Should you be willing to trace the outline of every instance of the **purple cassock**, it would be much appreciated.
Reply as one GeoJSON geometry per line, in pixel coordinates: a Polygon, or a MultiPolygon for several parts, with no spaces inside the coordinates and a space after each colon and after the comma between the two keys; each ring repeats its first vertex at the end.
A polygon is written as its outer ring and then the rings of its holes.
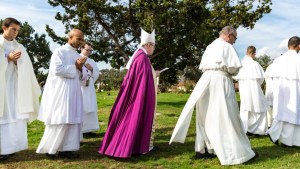
{"type": "Polygon", "coordinates": [[[121,158],[130,158],[132,154],[140,154],[148,152],[155,108],[156,100],[156,96],[151,63],[147,55],[143,50],[139,49],[135,55],[131,66],[123,80],[119,93],[111,112],[106,133],[101,144],[98,153],[106,155],[121,158]]]}

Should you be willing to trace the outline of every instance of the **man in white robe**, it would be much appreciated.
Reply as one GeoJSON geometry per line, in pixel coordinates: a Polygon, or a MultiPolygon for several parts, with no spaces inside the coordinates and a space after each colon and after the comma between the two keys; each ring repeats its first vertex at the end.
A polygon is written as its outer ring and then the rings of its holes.
{"type": "Polygon", "coordinates": [[[83,111],[84,109],[82,132],[85,135],[93,136],[94,135],[93,131],[95,131],[99,130],[98,114],[98,110],[97,99],[94,83],[95,83],[99,76],[99,69],[97,65],[93,59],[89,58],[90,54],[92,53],[93,49],[90,43],[84,43],[81,47],[81,56],[83,57],[87,57],[87,60],[84,66],[86,68],[84,73],[86,74],[85,78],[81,79],[81,89],[83,97],[83,111]]]}
{"type": "Polygon", "coordinates": [[[50,158],[55,158],[58,151],[58,157],[67,158],[78,158],[80,155],[73,152],[80,149],[81,129],[83,118],[83,103],[80,82],[79,78],[83,69],[83,66],[87,59],[86,57],[81,57],[77,50],[83,42],[84,34],[78,29],[73,29],[68,33],[69,38],[68,43],[56,49],[51,57],[49,72],[43,93],[38,118],[38,120],[44,122],[45,126],[44,134],[38,147],[36,153],[45,153],[50,158]]]}
{"type": "Polygon", "coordinates": [[[268,128],[267,125],[267,111],[269,107],[267,101],[261,88],[261,84],[263,83],[265,77],[263,69],[258,62],[254,60],[256,52],[256,48],[253,46],[249,46],[247,49],[247,55],[243,58],[242,63],[242,67],[239,71],[238,75],[233,78],[238,80],[239,85],[240,101],[241,99],[240,108],[240,115],[244,128],[244,132],[250,135],[254,134],[255,135],[265,135],[268,128]]]}
{"type": "Polygon", "coordinates": [[[15,39],[20,29],[21,23],[14,18],[6,18],[3,22],[2,28],[4,32],[0,37],[0,161],[6,160],[15,153],[28,148],[27,133],[27,124],[36,119],[39,105],[39,97],[41,92],[35,75],[33,69],[31,61],[25,48],[19,43],[15,39]]]}
{"type": "Polygon", "coordinates": [[[184,142],[192,116],[193,110],[196,104],[196,139],[195,144],[196,158],[209,158],[216,154],[222,165],[231,165],[243,163],[255,157],[255,153],[252,151],[249,140],[243,130],[242,123],[240,119],[239,112],[232,80],[232,75],[236,75],[241,65],[238,55],[232,45],[235,41],[237,36],[236,30],[230,26],[225,26],[220,33],[220,37],[211,43],[206,49],[202,57],[200,68],[203,72],[202,76],[195,87],[184,108],[179,118],[172,135],[170,142],[184,142]]]}
{"type": "Polygon", "coordinates": [[[300,89],[300,57],[298,53],[300,49],[300,38],[296,36],[289,38],[288,45],[288,51],[274,60],[272,64],[272,68],[269,73],[269,76],[273,78],[273,123],[271,127],[267,132],[274,143],[280,142],[286,146],[300,146],[300,89]]]}

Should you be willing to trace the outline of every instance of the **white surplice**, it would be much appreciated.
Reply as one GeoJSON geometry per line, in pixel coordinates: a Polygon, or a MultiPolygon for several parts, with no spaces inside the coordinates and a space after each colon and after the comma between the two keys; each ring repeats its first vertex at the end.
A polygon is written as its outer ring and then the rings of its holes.
{"type": "Polygon", "coordinates": [[[79,53],[77,53],[76,49],[68,44],[65,45],[60,47],[55,50],[51,57],[49,72],[43,93],[38,119],[43,122],[46,126],[45,132],[37,150],[37,153],[46,153],[53,154],[56,152],[61,150],[66,151],[71,151],[78,150],[79,148],[80,137],[76,137],[81,134],[81,127],[83,119],[83,105],[81,89],[79,76],[82,75],[75,65],[76,59],[81,57],[79,53]],[[56,136],[64,139],[57,139],[49,137],[54,133],[59,132],[56,136]],[[49,142],[47,138],[53,140],[53,142],[49,142]],[[69,139],[69,137],[75,138],[77,139],[69,139]],[[65,147],[71,147],[69,149],[65,147]]]}
{"type": "Polygon", "coordinates": [[[178,142],[184,143],[195,105],[196,107],[196,134],[195,151],[203,153],[205,148],[207,148],[209,152],[214,152],[220,161],[221,165],[231,165],[243,163],[254,157],[255,153],[252,151],[250,143],[246,135],[243,130],[242,123],[240,119],[239,112],[232,80],[231,76],[237,73],[241,65],[240,61],[236,52],[232,45],[226,42],[222,39],[218,38],[207,47],[202,57],[200,68],[204,73],[196,85],[185,106],[178,120],[169,143],[178,142]]]}
{"type": "Polygon", "coordinates": [[[263,83],[265,77],[264,72],[261,66],[249,56],[246,55],[242,61],[242,67],[239,72],[237,76],[234,77],[234,79],[238,80],[240,97],[241,102],[240,107],[240,116],[243,123],[245,133],[248,132],[253,134],[264,135],[268,128],[267,123],[267,111],[269,108],[268,103],[261,88],[261,84],[263,83]]]}
{"type": "Polygon", "coordinates": [[[99,69],[97,65],[94,61],[93,59],[89,58],[88,57],[86,63],[90,64],[93,68],[93,72],[87,69],[87,68],[83,70],[87,74],[86,78],[82,79],[81,88],[82,93],[83,97],[83,113],[84,111],[83,120],[82,133],[85,133],[99,130],[98,113],[98,111],[97,98],[94,84],[98,78],[99,76],[99,69]]]}
{"type": "Polygon", "coordinates": [[[27,136],[27,122],[29,123],[36,119],[36,117],[39,105],[39,98],[41,91],[35,75],[33,69],[31,61],[25,48],[15,40],[8,41],[0,34],[0,154],[10,154],[15,153],[22,150],[27,149],[28,145],[27,136]],[[21,55],[17,62],[17,66],[12,62],[8,62],[7,58],[8,54],[16,50],[21,51],[21,55]]]}
{"type": "Polygon", "coordinates": [[[300,57],[295,50],[288,50],[287,52],[275,59],[272,64],[272,68],[269,74],[273,79],[273,115],[274,121],[271,128],[267,132],[274,141],[278,140],[285,144],[289,146],[300,146],[300,108],[299,110],[300,104],[300,57]]]}

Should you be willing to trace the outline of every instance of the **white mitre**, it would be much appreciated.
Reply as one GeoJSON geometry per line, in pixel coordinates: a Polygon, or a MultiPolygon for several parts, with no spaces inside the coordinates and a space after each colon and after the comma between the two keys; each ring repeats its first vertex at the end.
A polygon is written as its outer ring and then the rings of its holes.
{"type": "Polygon", "coordinates": [[[151,43],[155,44],[155,30],[153,30],[151,34],[150,34],[141,28],[141,41],[138,48],[133,54],[129,60],[126,66],[126,69],[129,69],[135,55],[138,50],[144,45],[150,42],[151,43]]]}
{"type": "Polygon", "coordinates": [[[151,43],[155,44],[155,30],[153,30],[151,34],[147,33],[146,31],[141,28],[141,39],[140,46],[141,46],[150,42],[151,43]]]}

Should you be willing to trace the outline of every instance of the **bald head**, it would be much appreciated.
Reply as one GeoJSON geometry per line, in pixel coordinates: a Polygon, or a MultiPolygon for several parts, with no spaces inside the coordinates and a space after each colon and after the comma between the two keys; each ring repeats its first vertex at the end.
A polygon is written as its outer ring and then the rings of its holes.
{"type": "Polygon", "coordinates": [[[84,36],[83,32],[79,29],[72,29],[68,34],[69,38],[68,42],[71,46],[75,48],[79,48],[82,44],[84,40],[84,36]]]}
{"type": "Polygon", "coordinates": [[[68,34],[69,38],[70,38],[76,35],[78,36],[78,35],[82,36],[81,35],[83,36],[83,32],[79,29],[72,29],[68,34]]]}

